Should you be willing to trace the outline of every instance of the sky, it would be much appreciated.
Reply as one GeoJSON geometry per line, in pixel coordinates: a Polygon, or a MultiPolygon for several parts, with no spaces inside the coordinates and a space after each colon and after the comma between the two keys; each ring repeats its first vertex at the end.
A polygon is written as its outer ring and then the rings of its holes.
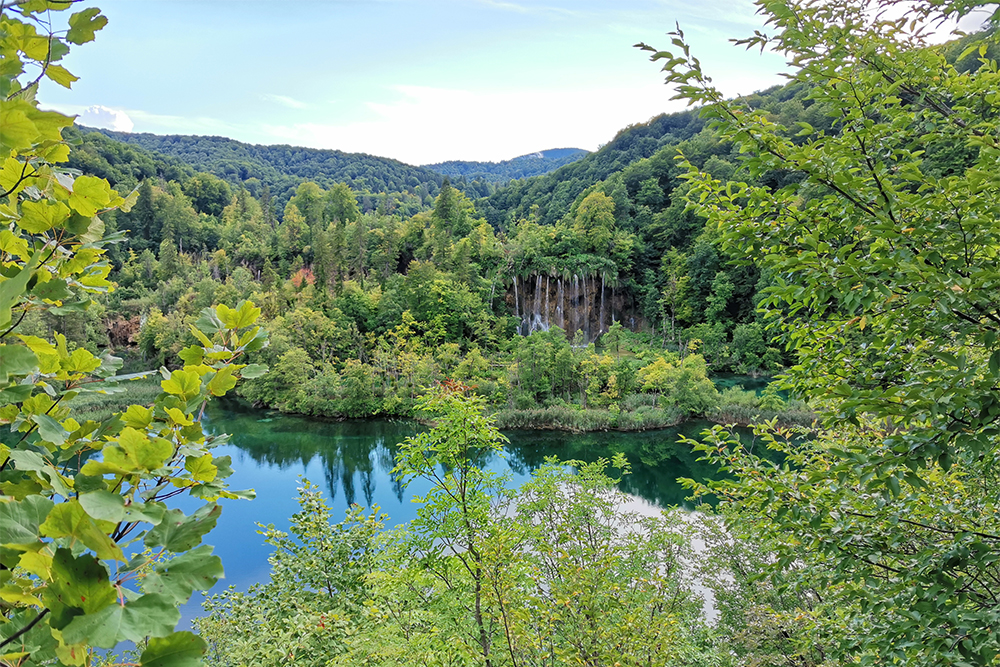
{"type": "Polygon", "coordinates": [[[571,147],[596,150],[624,127],[685,106],[663,82],[660,67],[632,45],[641,42],[668,49],[670,32],[678,22],[718,88],[730,95],[753,92],[781,82],[782,57],[746,51],[729,43],[730,38],[747,36],[760,26],[749,0],[94,0],[110,21],[91,44],[75,47],[63,64],[81,79],[68,91],[48,81],[38,94],[43,106],[80,115],[79,123],[127,131],[172,134],[218,135],[256,144],[286,144],[373,154],[419,165],[451,160],[497,161],[550,148],[571,147]]]}

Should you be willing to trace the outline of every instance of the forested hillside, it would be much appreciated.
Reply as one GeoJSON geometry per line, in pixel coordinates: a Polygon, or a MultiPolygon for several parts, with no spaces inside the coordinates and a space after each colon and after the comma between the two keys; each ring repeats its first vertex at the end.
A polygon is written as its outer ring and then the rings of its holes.
{"type": "MultiPolygon", "coordinates": [[[[134,345],[147,361],[169,364],[191,340],[187,324],[209,302],[249,299],[263,307],[273,344],[252,359],[274,369],[268,376],[242,384],[241,393],[252,401],[290,411],[326,416],[411,415],[422,386],[451,377],[473,384],[507,425],[571,428],[645,428],[673,423],[693,414],[748,420],[752,414],[787,409],[784,400],[731,391],[722,396],[707,379],[710,373],[772,374],[788,362],[753,310],[758,294],[772,279],[751,263],[732,263],[714,231],[686,208],[686,186],[675,158],[679,151],[720,175],[734,172],[732,148],[688,111],[625,129],[599,151],[546,175],[512,183],[486,198],[474,199],[444,181],[429,210],[408,214],[393,195],[355,191],[346,183],[300,182],[283,206],[257,178],[226,180],[196,169],[214,164],[203,160],[193,165],[97,134],[87,135],[70,157],[73,165],[127,187],[141,179],[138,202],[130,212],[106,215],[108,228],[128,231],[125,242],[113,249],[119,287],[106,302],[119,343],[134,345]],[[492,210],[502,221],[491,226],[483,211],[492,210]],[[495,206],[506,199],[517,203],[500,213],[495,206]]],[[[788,125],[802,119],[829,128],[828,118],[808,101],[802,88],[785,87],[746,99],[788,125]]],[[[809,418],[800,405],[786,412],[789,420],[809,418]]]]}
{"type": "MultiPolygon", "coordinates": [[[[777,282],[753,257],[734,257],[714,227],[688,207],[688,171],[676,157],[725,181],[737,175],[738,149],[691,111],[665,115],[625,129],[600,150],[545,175],[512,182],[479,199],[443,181],[435,197],[428,195],[437,182],[405,186],[402,192],[359,191],[333,177],[342,154],[284,147],[255,147],[215,138],[131,136],[130,141],[170,147],[181,157],[167,156],[94,132],[71,153],[71,165],[127,188],[139,183],[138,201],[131,211],[105,215],[109,230],[127,230],[126,240],[112,250],[118,286],[105,303],[118,344],[132,345],[149,362],[170,364],[192,340],[188,324],[212,302],[249,299],[261,306],[274,343],[253,358],[274,372],[242,384],[240,392],[253,403],[319,416],[411,415],[422,387],[451,377],[470,383],[507,425],[571,428],[644,428],[672,423],[693,414],[740,420],[788,408],[780,398],[716,392],[707,378],[713,373],[772,374],[794,361],[772,337],[756,308],[762,294],[777,282]],[[266,179],[273,183],[298,183],[282,202],[266,179]],[[319,181],[301,179],[319,166],[328,169],[319,181]]],[[[836,116],[800,82],[745,97],[738,103],[778,124],[794,143],[801,128],[837,136],[836,116]]],[[[964,164],[970,154],[929,145],[923,169],[944,175],[964,164]]],[[[796,185],[802,174],[773,168],[755,176],[755,184],[775,189],[796,185]]],[[[99,336],[109,325],[93,321],[77,330],[99,336]]],[[[784,418],[808,419],[808,412],[799,405],[784,418]]],[[[411,169],[398,163],[370,158],[369,164],[411,169]]],[[[373,187],[397,187],[399,182],[371,180],[373,187]]]]}
{"type": "Polygon", "coordinates": [[[281,145],[253,145],[222,137],[203,136],[159,135],[96,130],[114,140],[177,159],[198,171],[210,173],[234,185],[244,184],[254,196],[259,196],[261,185],[267,185],[280,210],[300,183],[309,180],[327,188],[338,182],[346,183],[362,197],[369,197],[368,209],[380,204],[373,195],[386,195],[393,201],[389,206],[411,215],[430,204],[440,187],[444,176],[426,168],[410,166],[395,160],[368,155],[281,145]]]}
{"type": "Polygon", "coordinates": [[[452,161],[423,165],[427,168],[455,179],[463,178],[469,181],[479,180],[494,183],[503,184],[510,180],[542,175],[562,166],[577,161],[589,153],[581,149],[563,148],[561,149],[551,149],[516,157],[512,159],[498,162],[484,162],[452,161]]]}

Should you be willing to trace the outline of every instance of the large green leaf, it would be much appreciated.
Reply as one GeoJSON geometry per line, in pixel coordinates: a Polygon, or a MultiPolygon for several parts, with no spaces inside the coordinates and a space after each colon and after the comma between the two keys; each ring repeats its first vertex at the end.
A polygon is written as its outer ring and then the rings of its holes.
{"type": "Polygon", "coordinates": [[[55,445],[59,446],[63,444],[67,438],[68,433],[59,422],[49,415],[41,414],[43,415],[32,415],[31,420],[37,424],[39,434],[44,441],[53,443],[55,445]]]}
{"type": "Polygon", "coordinates": [[[106,490],[98,490],[79,495],[79,502],[88,515],[95,519],[117,523],[123,519],[125,514],[124,498],[120,495],[106,490]]]}
{"type": "Polygon", "coordinates": [[[166,393],[180,396],[183,400],[188,400],[200,392],[201,384],[201,379],[197,372],[190,370],[177,370],[172,372],[169,379],[161,381],[161,386],[166,393]]]}
{"type": "Polygon", "coordinates": [[[200,667],[202,663],[202,657],[207,650],[207,646],[202,638],[190,632],[185,631],[174,633],[164,638],[152,638],[140,657],[140,664],[144,667],[200,667]]]}
{"type": "Polygon", "coordinates": [[[70,206],[85,218],[90,218],[97,214],[99,210],[107,206],[111,200],[112,192],[107,181],[96,177],[83,175],[76,178],[73,183],[72,193],[69,199],[70,206]]]}
{"type": "Polygon", "coordinates": [[[214,377],[209,381],[207,387],[212,394],[216,396],[224,396],[230,390],[236,386],[238,380],[234,376],[234,371],[232,366],[225,366],[222,370],[218,371],[214,377]]]}
{"type": "Polygon", "coordinates": [[[0,282],[0,327],[8,327],[11,321],[11,309],[24,293],[27,287],[28,282],[41,259],[41,252],[36,251],[16,275],[0,282]]]}
{"type": "Polygon", "coordinates": [[[39,540],[39,528],[54,505],[52,501],[39,495],[31,495],[18,502],[10,502],[0,503],[0,524],[3,528],[0,532],[0,543],[5,546],[33,544],[39,540]]]}
{"type": "Polygon", "coordinates": [[[51,564],[52,579],[43,594],[46,605],[55,611],[65,608],[77,609],[84,613],[94,613],[117,600],[117,593],[110,583],[108,573],[100,561],[91,555],[85,554],[75,558],[69,548],[58,548],[51,564]]]}
{"type": "Polygon", "coordinates": [[[86,512],[79,500],[75,498],[52,508],[41,528],[41,533],[48,537],[70,539],[72,544],[79,543],[91,549],[103,559],[125,561],[122,551],[86,512]]]}
{"type": "Polygon", "coordinates": [[[87,643],[102,648],[113,648],[122,640],[138,642],[148,637],[166,637],[172,633],[180,619],[180,613],[170,597],[158,594],[148,594],[122,605],[117,603],[109,605],[94,613],[76,617],[62,630],[64,640],[69,644],[87,643]]]}
{"type": "Polygon", "coordinates": [[[0,383],[8,382],[8,376],[21,376],[30,374],[38,369],[39,361],[34,352],[26,347],[19,345],[0,345],[0,383]]]}
{"type": "Polygon", "coordinates": [[[213,503],[204,506],[190,516],[186,516],[179,510],[168,510],[159,524],[146,535],[145,544],[151,547],[162,546],[175,553],[183,552],[193,548],[201,543],[201,537],[214,528],[221,513],[221,507],[213,503]]]}
{"type": "Polygon", "coordinates": [[[221,560],[218,556],[212,555],[213,547],[209,545],[202,545],[164,563],[158,564],[154,572],[146,576],[142,584],[143,591],[147,593],[158,593],[172,598],[176,604],[185,604],[194,590],[209,590],[224,574],[221,560]]]}
{"type": "Polygon", "coordinates": [[[47,231],[63,223],[70,214],[70,209],[60,202],[43,200],[37,202],[25,201],[22,205],[22,216],[17,222],[18,227],[29,233],[36,234],[47,231]]]}

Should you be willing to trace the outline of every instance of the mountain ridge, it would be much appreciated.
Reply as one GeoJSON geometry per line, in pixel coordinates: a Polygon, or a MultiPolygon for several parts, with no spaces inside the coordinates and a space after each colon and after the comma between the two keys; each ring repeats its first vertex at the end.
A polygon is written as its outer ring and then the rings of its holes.
{"type": "Polygon", "coordinates": [[[480,180],[500,185],[507,182],[546,174],[562,166],[586,157],[591,152],[578,148],[555,148],[524,154],[507,160],[497,161],[474,161],[456,160],[420,165],[451,178],[463,178],[467,180],[480,180]]]}

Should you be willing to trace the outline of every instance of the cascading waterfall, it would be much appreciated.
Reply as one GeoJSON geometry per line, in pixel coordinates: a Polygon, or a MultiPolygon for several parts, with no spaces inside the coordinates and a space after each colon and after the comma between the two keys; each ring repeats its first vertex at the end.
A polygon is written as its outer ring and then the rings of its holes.
{"type": "Polygon", "coordinates": [[[571,324],[571,333],[575,336],[576,331],[579,329],[578,322],[579,324],[579,277],[575,273],[573,277],[574,281],[574,292],[572,304],[573,316],[571,324]]]}
{"type": "Polygon", "coordinates": [[[565,307],[563,283],[561,277],[557,281],[558,299],[559,303],[557,313],[559,321],[559,326],[565,331],[566,329],[565,314],[565,307]]]}
{"type": "Polygon", "coordinates": [[[540,331],[545,330],[542,320],[541,313],[541,276],[540,274],[536,276],[534,309],[532,319],[531,331],[540,331]]]}
{"type": "Polygon", "coordinates": [[[601,292],[601,297],[599,319],[599,335],[604,333],[605,301],[605,275],[602,271],[601,292]]]}
{"type": "Polygon", "coordinates": [[[549,294],[550,282],[549,277],[550,276],[546,275],[545,282],[545,297],[544,318],[546,330],[551,329],[551,323],[549,311],[549,294]]]}
{"type": "Polygon", "coordinates": [[[522,320],[518,303],[518,278],[515,274],[514,281],[514,288],[515,310],[515,316],[518,321],[518,333],[521,333],[521,322],[522,320]]]}
{"type": "Polygon", "coordinates": [[[553,286],[552,275],[537,274],[513,278],[513,295],[518,334],[524,336],[540,331],[548,331],[554,326],[559,326],[570,340],[574,340],[578,332],[585,343],[591,342],[608,331],[611,325],[617,323],[626,324],[631,330],[642,323],[636,316],[633,307],[631,311],[626,308],[624,320],[618,302],[617,288],[613,280],[609,287],[606,273],[602,272],[598,282],[597,276],[580,273],[572,274],[572,286],[569,279],[557,276],[553,286]]]}

